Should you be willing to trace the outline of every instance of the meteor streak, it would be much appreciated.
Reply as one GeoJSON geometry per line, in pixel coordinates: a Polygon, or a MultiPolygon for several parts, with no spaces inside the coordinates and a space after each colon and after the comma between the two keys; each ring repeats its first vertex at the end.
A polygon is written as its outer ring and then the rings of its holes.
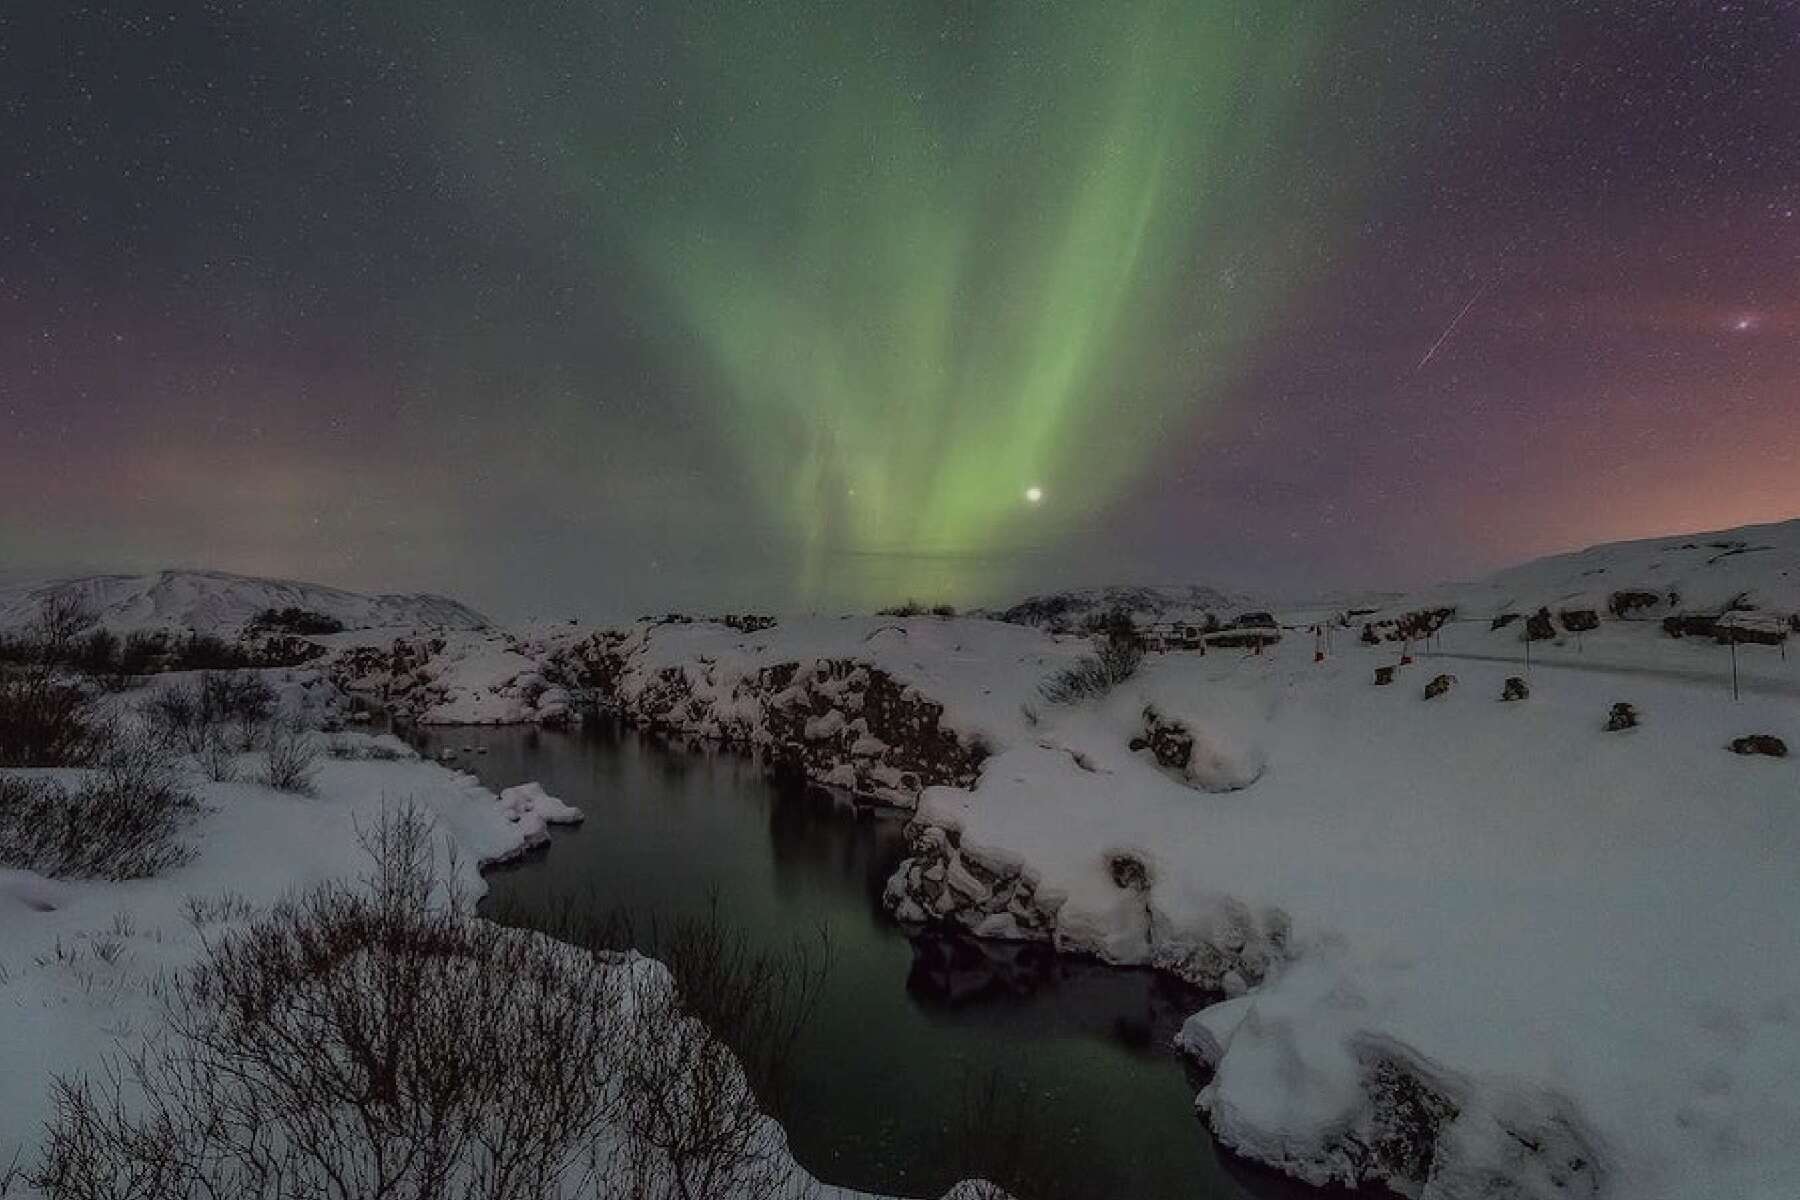
{"type": "Polygon", "coordinates": [[[1415,368],[1414,374],[1423,369],[1448,339],[1468,312],[1486,291],[1491,283],[1491,280],[1482,284],[1457,314],[1421,359],[1415,368]]]}

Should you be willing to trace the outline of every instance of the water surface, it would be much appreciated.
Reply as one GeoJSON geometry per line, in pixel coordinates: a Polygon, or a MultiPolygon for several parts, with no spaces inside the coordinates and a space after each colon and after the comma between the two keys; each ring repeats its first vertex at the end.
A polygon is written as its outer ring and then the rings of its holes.
{"type": "Polygon", "coordinates": [[[491,904],[528,923],[573,895],[600,910],[622,906],[665,922],[683,914],[703,915],[713,894],[726,917],[759,944],[778,949],[821,925],[829,932],[832,964],[821,1003],[802,1036],[788,1093],[778,1112],[800,1162],[829,1182],[904,1195],[936,1196],[972,1167],[1010,1174],[1026,1200],[1319,1197],[1221,1159],[1192,1110],[1193,1085],[1168,1041],[1198,999],[1158,975],[1054,956],[1044,948],[906,936],[880,909],[882,885],[905,853],[904,816],[860,808],[818,791],[772,783],[752,760],[729,753],[673,747],[605,725],[567,734],[517,728],[423,730],[416,739],[423,750],[483,747],[458,759],[494,789],[534,779],[588,813],[585,825],[557,834],[548,854],[490,875],[491,904]],[[993,1079],[1006,1099],[1004,1121],[1023,1135],[989,1151],[965,1129],[969,1097],[993,1079]]]}

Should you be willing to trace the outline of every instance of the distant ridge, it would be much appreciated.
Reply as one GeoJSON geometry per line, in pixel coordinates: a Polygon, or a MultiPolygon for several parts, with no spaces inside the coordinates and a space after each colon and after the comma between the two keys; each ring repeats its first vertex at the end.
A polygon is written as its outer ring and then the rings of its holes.
{"type": "Polygon", "coordinates": [[[1129,613],[1138,624],[1202,619],[1208,612],[1224,619],[1258,606],[1251,597],[1200,585],[1170,586],[1142,586],[1118,585],[1067,590],[1030,596],[1004,609],[984,610],[982,614],[1007,623],[1039,627],[1054,631],[1079,631],[1091,620],[1121,611],[1129,613]]]}
{"type": "Polygon", "coordinates": [[[78,596],[98,623],[114,630],[155,629],[191,630],[216,635],[234,635],[264,610],[294,607],[329,616],[348,629],[407,627],[483,628],[492,624],[485,615],[451,598],[429,593],[369,595],[308,582],[260,578],[215,571],[170,569],[146,574],[98,574],[0,585],[0,629],[31,623],[46,596],[78,596]]]}
{"type": "Polygon", "coordinates": [[[1484,618],[1545,608],[1581,608],[1605,612],[1615,596],[1641,592],[1643,603],[1636,611],[1649,618],[1676,612],[1717,613],[1728,610],[1800,613],[1800,519],[1721,530],[1608,543],[1531,560],[1471,581],[1430,587],[1408,598],[1406,604],[1455,604],[1463,617],[1484,618]]]}

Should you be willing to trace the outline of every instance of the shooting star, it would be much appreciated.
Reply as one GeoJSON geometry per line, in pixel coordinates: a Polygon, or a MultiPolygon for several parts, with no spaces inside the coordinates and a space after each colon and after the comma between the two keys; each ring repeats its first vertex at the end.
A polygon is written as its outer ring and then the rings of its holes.
{"type": "Polygon", "coordinates": [[[1450,337],[1461,321],[1486,291],[1492,282],[1491,279],[1482,284],[1443,331],[1415,367],[1414,374],[1423,369],[1450,337]]]}

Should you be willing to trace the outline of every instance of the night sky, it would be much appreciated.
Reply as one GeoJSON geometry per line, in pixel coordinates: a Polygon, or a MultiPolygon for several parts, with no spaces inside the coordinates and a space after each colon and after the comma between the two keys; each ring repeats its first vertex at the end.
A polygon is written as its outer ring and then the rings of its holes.
{"type": "Polygon", "coordinates": [[[10,4],[0,7],[0,575],[193,565],[387,590],[442,589],[507,617],[990,600],[1046,585],[1199,581],[1287,592],[1424,583],[1579,544],[1800,516],[1800,2],[1185,3],[834,1],[252,3],[10,4]]]}

